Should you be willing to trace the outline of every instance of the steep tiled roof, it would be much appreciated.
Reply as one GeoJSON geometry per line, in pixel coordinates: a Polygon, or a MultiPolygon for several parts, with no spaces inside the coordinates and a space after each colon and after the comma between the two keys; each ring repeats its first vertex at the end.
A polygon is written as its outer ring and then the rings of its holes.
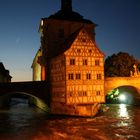
{"type": "Polygon", "coordinates": [[[83,16],[78,13],[73,11],[69,12],[66,12],[62,10],[59,10],[58,12],[48,17],[48,19],[54,19],[63,20],[74,21],[86,23],[93,24],[93,22],[87,19],[84,19],[83,16]]]}
{"type": "MultiPolygon", "coordinates": [[[[50,56],[53,57],[57,56],[63,53],[70,48],[72,44],[80,32],[82,30],[86,31],[87,30],[83,27],[80,28],[76,31],[73,33],[66,39],[65,40],[63,43],[59,44],[56,45],[54,49],[52,49],[51,53],[50,51],[50,56]]],[[[104,56],[105,56],[103,52],[101,51],[100,50],[97,45],[95,41],[94,43],[97,49],[100,53],[101,54],[104,56]]],[[[92,41],[92,38],[91,39],[92,41]]]]}
{"type": "Polygon", "coordinates": [[[56,46],[55,47],[50,53],[50,56],[53,57],[58,56],[58,55],[63,53],[70,48],[73,42],[79,33],[82,28],[79,29],[73,33],[66,39],[65,40],[63,43],[59,44],[56,46]]]}

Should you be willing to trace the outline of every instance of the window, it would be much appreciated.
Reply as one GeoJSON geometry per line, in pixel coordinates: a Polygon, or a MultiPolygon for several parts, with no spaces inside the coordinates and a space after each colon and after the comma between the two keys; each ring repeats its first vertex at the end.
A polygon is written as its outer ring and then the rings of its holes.
{"type": "Polygon", "coordinates": [[[83,29],[82,33],[85,34],[85,31],[83,29]]]}
{"type": "Polygon", "coordinates": [[[69,80],[73,80],[74,78],[73,74],[71,72],[69,75],[68,73],[68,78],[69,80]]]}
{"type": "Polygon", "coordinates": [[[79,91],[78,94],[78,96],[87,96],[87,92],[85,91],[79,91]]]}
{"type": "Polygon", "coordinates": [[[98,60],[99,59],[95,60],[95,66],[99,66],[100,65],[100,61],[98,60]]]}
{"type": "Polygon", "coordinates": [[[89,49],[89,53],[92,53],[92,51],[93,50],[89,49]]]}
{"type": "Polygon", "coordinates": [[[86,42],[86,39],[82,38],[82,42],[86,42]]]}
{"type": "Polygon", "coordinates": [[[43,20],[41,20],[41,26],[43,26],[43,20]]]}
{"type": "Polygon", "coordinates": [[[96,91],[96,95],[99,96],[100,95],[100,91],[96,91]]]}
{"type": "Polygon", "coordinates": [[[83,65],[87,65],[87,59],[83,59],[83,65]]]}
{"type": "Polygon", "coordinates": [[[81,74],[80,73],[76,73],[76,79],[79,80],[81,79],[81,74]]]}
{"type": "Polygon", "coordinates": [[[97,80],[101,80],[102,78],[101,74],[97,74],[97,80]]]}
{"type": "Polygon", "coordinates": [[[89,80],[91,79],[91,74],[89,73],[87,74],[86,75],[86,79],[89,80]]]}
{"type": "Polygon", "coordinates": [[[83,93],[83,96],[87,96],[87,92],[85,90],[83,93]]]}
{"type": "Polygon", "coordinates": [[[72,97],[73,95],[73,91],[69,91],[69,96],[72,97]]]}
{"type": "Polygon", "coordinates": [[[78,94],[78,96],[83,96],[83,95],[82,91],[79,91],[78,94]]]}
{"type": "Polygon", "coordinates": [[[70,65],[75,65],[75,59],[70,59],[70,65]]]}
{"type": "Polygon", "coordinates": [[[82,51],[79,49],[77,49],[77,52],[80,53],[82,51]]]}

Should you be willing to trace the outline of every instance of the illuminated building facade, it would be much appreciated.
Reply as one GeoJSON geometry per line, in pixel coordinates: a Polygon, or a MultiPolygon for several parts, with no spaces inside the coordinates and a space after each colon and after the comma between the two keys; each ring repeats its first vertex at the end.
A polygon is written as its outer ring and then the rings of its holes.
{"type": "Polygon", "coordinates": [[[99,103],[105,102],[104,87],[104,55],[99,49],[96,44],[95,39],[95,35],[94,31],[96,26],[92,21],[85,19],[79,14],[72,10],[72,4],[71,0],[61,0],[61,10],[47,18],[42,18],[40,23],[41,45],[39,50],[36,55],[32,65],[33,71],[33,80],[45,80],[48,82],[48,86],[51,98],[50,106],[51,110],[51,113],[58,114],[78,115],[87,116],[91,116],[95,115],[98,109],[99,103]]]}

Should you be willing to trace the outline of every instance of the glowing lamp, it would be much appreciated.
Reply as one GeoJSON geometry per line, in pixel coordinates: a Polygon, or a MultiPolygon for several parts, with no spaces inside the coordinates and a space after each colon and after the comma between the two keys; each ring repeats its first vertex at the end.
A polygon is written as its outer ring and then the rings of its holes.
{"type": "Polygon", "coordinates": [[[126,96],[124,95],[120,95],[119,98],[119,100],[124,101],[126,100],[126,96]]]}

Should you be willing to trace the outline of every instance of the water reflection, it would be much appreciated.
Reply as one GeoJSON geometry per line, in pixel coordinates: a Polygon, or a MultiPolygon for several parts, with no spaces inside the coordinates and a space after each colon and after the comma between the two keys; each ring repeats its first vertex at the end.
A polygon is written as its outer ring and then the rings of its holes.
{"type": "Polygon", "coordinates": [[[10,105],[11,107],[18,104],[20,105],[24,104],[22,105],[27,105],[28,107],[28,98],[20,98],[12,97],[10,100],[10,105]]]}
{"type": "Polygon", "coordinates": [[[139,120],[140,112],[140,107],[136,107],[124,105],[125,104],[119,105],[109,105],[110,109],[106,112],[104,112],[95,117],[91,118],[72,117],[60,116],[54,116],[48,115],[39,109],[30,107],[27,103],[21,102],[18,104],[14,104],[8,109],[0,110],[0,140],[62,140],[60,139],[67,140],[107,140],[128,139],[139,140],[140,132],[140,118],[139,120]]]}
{"type": "Polygon", "coordinates": [[[0,140],[31,140],[31,137],[35,135],[36,132],[38,132],[38,126],[39,128],[42,124],[42,118],[44,121],[44,117],[47,115],[43,111],[35,107],[32,107],[28,105],[28,103],[27,99],[13,98],[12,97],[10,105],[8,108],[2,109],[0,111],[0,140]]]}
{"type": "Polygon", "coordinates": [[[124,117],[129,118],[127,107],[127,105],[125,104],[120,104],[119,107],[119,117],[124,117]]]}

